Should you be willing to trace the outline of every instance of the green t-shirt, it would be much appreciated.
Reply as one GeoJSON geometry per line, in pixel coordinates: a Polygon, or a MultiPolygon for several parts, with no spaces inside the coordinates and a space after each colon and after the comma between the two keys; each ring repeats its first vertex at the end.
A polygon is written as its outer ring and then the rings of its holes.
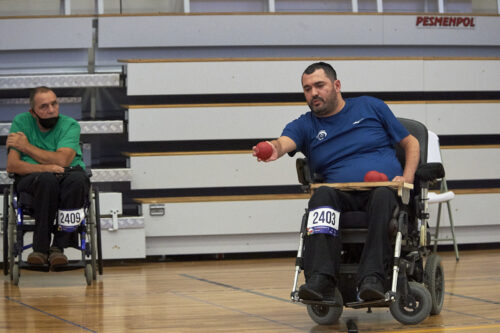
{"type": "MultiPolygon", "coordinates": [[[[25,112],[16,116],[13,120],[9,133],[19,132],[23,132],[27,137],[31,144],[41,149],[54,152],[58,149],[63,147],[73,149],[77,154],[69,166],[79,166],[85,169],[85,165],[82,159],[82,154],[80,146],[80,126],[78,122],[72,118],[64,115],[59,114],[59,119],[56,125],[50,130],[46,132],[41,132],[38,126],[36,119],[29,112],[25,112]]],[[[29,156],[20,152],[21,160],[33,164],[40,164],[29,156]]]]}

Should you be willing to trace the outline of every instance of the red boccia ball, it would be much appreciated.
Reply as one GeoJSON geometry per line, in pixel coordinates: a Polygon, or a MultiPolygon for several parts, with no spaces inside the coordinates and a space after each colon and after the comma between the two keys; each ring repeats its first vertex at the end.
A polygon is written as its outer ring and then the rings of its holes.
{"type": "Polygon", "coordinates": [[[379,174],[377,171],[373,170],[369,171],[365,174],[364,179],[365,182],[375,182],[379,181],[379,174]]]}
{"type": "Polygon", "coordinates": [[[387,175],[384,173],[379,172],[380,181],[384,182],[385,181],[389,181],[387,175]]]}
{"type": "Polygon", "coordinates": [[[364,179],[365,182],[381,182],[388,181],[388,178],[386,174],[373,170],[369,171],[365,174],[364,179]]]}
{"type": "Polygon", "coordinates": [[[263,141],[261,142],[259,142],[256,146],[256,156],[260,159],[265,161],[266,160],[271,157],[272,153],[273,153],[273,149],[270,143],[263,141]]]}

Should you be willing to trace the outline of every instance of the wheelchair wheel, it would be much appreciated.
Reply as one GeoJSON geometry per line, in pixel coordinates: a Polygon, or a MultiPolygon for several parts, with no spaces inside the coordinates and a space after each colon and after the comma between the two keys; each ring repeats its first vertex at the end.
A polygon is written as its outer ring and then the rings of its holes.
{"type": "MultiPolygon", "coordinates": [[[[91,255],[91,267],[94,273],[97,271],[97,252],[96,247],[97,249],[96,232],[96,218],[95,220],[96,212],[94,200],[94,188],[91,188],[89,192],[89,199],[90,203],[88,221],[89,221],[88,228],[88,233],[90,245],[91,255]]],[[[95,279],[97,274],[93,274],[93,278],[95,279]]]]}
{"type": "Polygon", "coordinates": [[[339,290],[335,287],[335,292],[334,299],[339,306],[314,305],[307,305],[307,311],[312,320],[318,324],[323,325],[329,325],[333,324],[338,321],[343,311],[343,301],[342,296],[339,290]]]}
{"type": "Polygon", "coordinates": [[[398,294],[396,300],[390,304],[390,311],[394,318],[401,323],[407,325],[412,325],[420,323],[428,317],[430,313],[432,304],[431,303],[431,295],[425,286],[417,282],[411,281],[413,282],[409,282],[409,288],[406,300],[403,295],[398,294]]]}
{"type": "Polygon", "coordinates": [[[3,269],[4,275],[8,275],[9,271],[8,260],[9,247],[8,246],[8,222],[9,218],[8,217],[9,211],[8,206],[9,208],[9,196],[10,192],[8,188],[5,187],[3,197],[3,219],[2,223],[3,241],[3,269]]]}
{"type": "Polygon", "coordinates": [[[444,300],[445,283],[444,278],[444,274],[440,256],[436,254],[431,254],[426,261],[424,277],[424,282],[431,295],[432,305],[430,315],[436,315],[440,313],[442,309],[444,300]]]}
{"type": "Polygon", "coordinates": [[[90,286],[92,284],[93,276],[93,269],[91,264],[86,264],[85,269],[85,276],[87,284],[88,285],[90,286]]]}
{"type": "Polygon", "coordinates": [[[12,205],[9,205],[8,222],[7,228],[8,240],[8,255],[7,253],[9,267],[10,279],[13,280],[14,278],[13,270],[15,265],[14,245],[16,241],[17,227],[17,218],[16,213],[12,205]]]}
{"type": "Polygon", "coordinates": [[[17,286],[19,283],[20,273],[19,269],[19,265],[18,264],[14,264],[13,266],[12,273],[12,283],[17,286]]]}

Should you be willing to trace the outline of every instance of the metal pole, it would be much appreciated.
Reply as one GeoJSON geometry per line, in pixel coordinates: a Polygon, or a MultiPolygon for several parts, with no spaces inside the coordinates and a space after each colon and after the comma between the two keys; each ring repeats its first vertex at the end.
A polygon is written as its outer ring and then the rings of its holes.
{"type": "Polygon", "coordinates": [[[377,0],[377,12],[382,13],[383,13],[383,1],[381,0],[377,0]]]}
{"type": "Polygon", "coordinates": [[[358,11],[358,0],[352,0],[352,12],[357,13],[358,11]]]}
{"type": "Polygon", "coordinates": [[[268,8],[269,12],[273,12],[277,11],[275,9],[275,0],[268,0],[268,8]]]}
{"type": "Polygon", "coordinates": [[[439,13],[444,13],[444,0],[438,0],[438,9],[439,13]]]}

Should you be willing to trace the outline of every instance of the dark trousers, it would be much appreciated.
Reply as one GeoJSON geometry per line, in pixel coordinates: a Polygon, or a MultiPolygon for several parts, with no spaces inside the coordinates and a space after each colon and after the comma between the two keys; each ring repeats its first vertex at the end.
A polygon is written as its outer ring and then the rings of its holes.
{"type": "MultiPolygon", "coordinates": [[[[82,208],[88,195],[90,186],[90,181],[84,170],[79,167],[63,174],[45,173],[34,173],[16,178],[15,186],[18,193],[23,192],[29,193],[33,198],[32,206],[34,218],[36,223],[33,238],[33,250],[37,252],[48,253],[50,247],[51,233],[54,229],[56,216],[58,209],[75,209],[82,208]]],[[[56,230],[54,234],[53,246],[56,246],[62,249],[69,246],[77,246],[77,234],[56,230]]]]}
{"type": "MultiPolygon", "coordinates": [[[[340,220],[342,226],[342,213],[350,211],[364,211],[368,213],[369,221],[368,233],[361,257],[358,273],[358,284],[368,275],[377,275],[383,282],[386,276],[384,261],[391,258],[391,244],[388,235],[388,224],[398,203],[396,193],[391,189],[384,187],[376,188],[370,191],[355,191],[351,192],[341,191],[325,186],[317,189],[309,201],[309,210],[324,206],[328,206],[340,212],[340,220]]],[[[316,273],[326,274],[332,277],[337,281],[340,268],[341,242],[341,232],[338,237],[325,234],[315,234],[304,237],[304,270],[306,278],[316,273]]]]}

